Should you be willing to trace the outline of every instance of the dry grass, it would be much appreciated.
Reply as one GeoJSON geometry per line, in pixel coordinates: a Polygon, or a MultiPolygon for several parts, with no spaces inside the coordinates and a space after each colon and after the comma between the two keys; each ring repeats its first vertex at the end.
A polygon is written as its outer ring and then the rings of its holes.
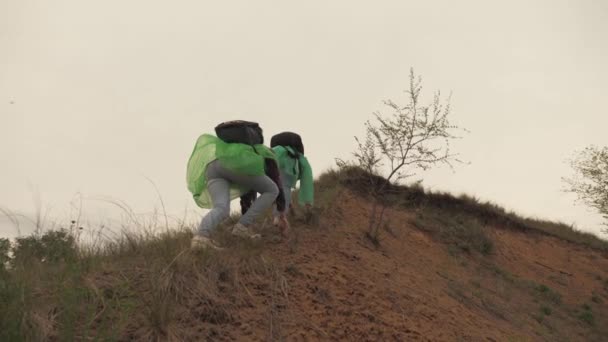
{"type": "Polygon", "coordinates": [[[205,339],[212,338],[212,330],[196,330],[205,324],[231,323],[234,319],[233,314],[240,307],[251,305],[248,286],[251,279],[281,279],[274,268],[260,256],[261,247],[252,243],[245,243],[222,236],[228,249],[218,252],[192,252],[189,248],[191,233],[187,230],[177,230],[154,235],[125,234],[119,239],[83,251],[72,245],[75,257],[43,260],[33,254],[20,259],[20,265],[15,265],[9,270],[3,270],[0,285],[0,340],[98,340],[133,339],[163,341],[189,340],[195,336],[205,339]]]}

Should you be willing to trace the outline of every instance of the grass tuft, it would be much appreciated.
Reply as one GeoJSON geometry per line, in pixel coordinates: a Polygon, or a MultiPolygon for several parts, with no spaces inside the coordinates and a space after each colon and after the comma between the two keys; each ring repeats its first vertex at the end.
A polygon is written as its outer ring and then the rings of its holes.
{"type": "Polygon", "coordinates": [[[536,288],[537,293],[544,299],[549,301],[555,304],[560,304],[561,302],[561,296],[560,294],[549,287],[543,284],[539,284],[536,288]]]}
{"type": "Polygon", "coordinates": [[[595,324],[595,318],[592,312],[586,310],[584,311],[578,315],[579,320],[580,320],[588,324],[589,325],[594,326],[595,324]]]}
{"type": "Polygon", "coordinates": [[[476,219],[466,216],[454,216],[449,214],[445,214],[441,211],[433,208],[426,208],[418,212],[412,224],[417,228],[435,235],[441,240],[447,243],[449,248],[460,250],[467,253],[478,252],[484,255],[490,255],[493,249],[493,243],[488,234],[488,230],[476,219]]]}

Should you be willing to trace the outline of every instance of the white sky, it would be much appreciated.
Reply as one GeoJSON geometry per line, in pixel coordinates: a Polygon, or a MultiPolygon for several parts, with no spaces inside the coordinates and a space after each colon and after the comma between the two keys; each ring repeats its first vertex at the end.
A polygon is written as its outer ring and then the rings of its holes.
{"type": "MultiPolygon", "coordinates": [[[[355,146],[353,136],[363,133],[363,124],[386,98],[401,100],[410,66],[423,76],[426,93],[439,88],[446,93],[453,91],[453,121],[472,132],[453,146],[471,165],[459,167],[455,174],[446,169],[431,171],[423,183],[432,189],[471,194],[524,214],[576,224],[582,230],[600,232],[599,217],[582,206],[574,206],[572,195],[561,192],[561,178],[570,172],[565,160],[576,150],[590,144],[608,145],[608,115],[605,102],[608,86],[608,2],[603,0],[541,1],[286,1],[0,0],[0,207],[27,213],[34,211],[33,192],[58,215],[64,215],[76,192],[88,198],[108,196],[126,201],[139,211],[151,210],[157,203],[155,191],[145,177],[155,181],[170,212],[177,213],[194,206],[185,187],[185,166],[196,138],[222,121],[238,118],[260,121],[267,136],[287,129],[302,133],[308,155],[317,174],[334,164],[334,157],[348,157],[355,146]]],[[[0,235],[12,235],[11,228],[0,222],[0,235]]],[[[85,201],[86,208],[97,208],[94,203],[85,201]]],[[[101,215],[98,209],[90,209],[88,214],[101,215]]]]}

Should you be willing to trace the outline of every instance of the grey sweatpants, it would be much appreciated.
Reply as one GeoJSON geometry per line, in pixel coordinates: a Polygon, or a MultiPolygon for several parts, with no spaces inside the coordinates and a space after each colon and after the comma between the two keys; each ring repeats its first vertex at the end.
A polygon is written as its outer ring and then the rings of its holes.
{"type": "Polygon", "coordinates": [[[216,228],[219,224],[229,216],[230,212],[230,184],[236,184],[246,189],[253,190],[261,194],[245,214],[241,218],[239,222],[246,226],[252,224],[256,217],[261,214],[272,205],[279,193],[278,186],[267,176],[253,176],[237,174],[223,167],[219,161],[215,160],[208,165],[206,171],[207,187],[214,207],[203,217],[198,229],[198,233],[208,237],[216,228]]]}

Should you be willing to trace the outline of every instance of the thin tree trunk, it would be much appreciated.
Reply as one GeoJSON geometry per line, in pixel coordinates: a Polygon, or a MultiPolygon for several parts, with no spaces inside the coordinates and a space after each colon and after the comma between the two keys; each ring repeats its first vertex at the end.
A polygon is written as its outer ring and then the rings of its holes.
{"type": "Polygon", "coordinates": [[[370,236],[373,236],[373,229],[375,224],[376,218],[376,214],[377,210],[378,202],[377,198],[374,196],[374,203],[372,208],[372,212],[370,216],[369,226],[368,227],[368,231],[370,234],[370,236]]]}
{"type": "Polygon", "coordinates": [[[386,209],[386,205],[383,204],[382,207],[377,224],[375,230],[375,235],[377,235],[380,229],[381,224],[382,225],[384,214],[386,209]]]}

